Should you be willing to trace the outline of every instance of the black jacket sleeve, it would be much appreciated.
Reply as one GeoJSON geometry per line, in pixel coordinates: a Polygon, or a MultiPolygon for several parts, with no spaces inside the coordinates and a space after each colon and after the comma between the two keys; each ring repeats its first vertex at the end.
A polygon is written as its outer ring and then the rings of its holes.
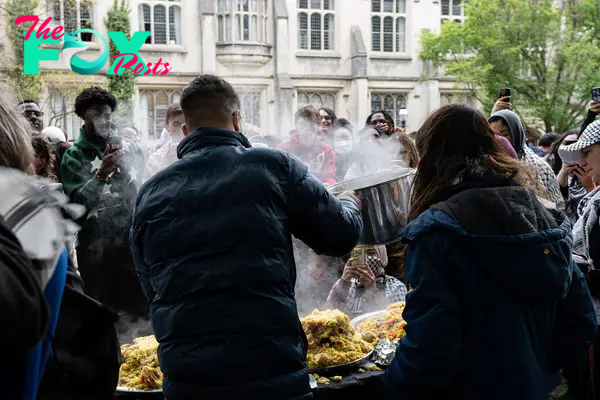
{"type": "Polygon", "coordinates": [[[337,198],[327,191],[321,182],[309,172],[307,167],[299,160],[288,154],[289,159],[290,183],[289,193],[291,228],[291,233],[310,247],[318,254],[334,256],[341,256],[349,252],[357,244],[362,228],[362,217],[359,209],[352,199],[343,197],[337,198]]]}
{"type": "Polygon", "coordinates": [[[597,114],[593,112],[590,110],[588,110],[588,113],[584,122],[581,127],[579,135],[581,135],[587,126],[591,124],[591,123],[595,121],[597,114]]]}
{"type": "Polygon", "coordinates": [[[4,220],[0,218],[0,326],[5,327],[0,334],[0,342],[5,344],[3,347],[5,352],[13,356],[22,356],[36,345],[44,335],[48,319],[48,309],[42,289],[32,273],[33,267],[15,235],[4,225],[4,220]]]}

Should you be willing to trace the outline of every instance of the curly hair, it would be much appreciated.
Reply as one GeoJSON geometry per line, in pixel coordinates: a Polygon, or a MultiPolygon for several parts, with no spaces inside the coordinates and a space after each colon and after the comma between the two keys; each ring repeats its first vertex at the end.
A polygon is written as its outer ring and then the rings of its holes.
{"type": "Polygon", "coordinates": [[[41,159],[45,161],[44,165],[37,173],[36,175],[58,181],[55,173],[56,157],[55,152],[50,141],[44,136],[38,133],[34,133],[31,140],[34,151],[35,158],[41,159]]]}
{"type": "Polygon", "coordinates": [[[109,92],[99,87],[95,86],[93,87],[87,88],[78,95],[75,100],[75,114],[79,117],[83,119],[86,111],[93,105],[110,105],[111,111],[115,111],[117,107],[117,102],[114,96],[109,92]]]}

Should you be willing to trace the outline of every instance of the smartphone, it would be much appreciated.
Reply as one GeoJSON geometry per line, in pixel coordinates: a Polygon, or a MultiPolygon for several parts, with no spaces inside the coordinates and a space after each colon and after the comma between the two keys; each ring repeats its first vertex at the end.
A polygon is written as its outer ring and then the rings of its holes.
{"type": "Polygon", "coordinates": [[[109,152],[114,152],[120,150],[122,147],[122,138],[119,136],[113,136],[108,139],[108,146],[110,147],[109,152]]]}
{"type": "Polygon", "coordinates": [[[596,102],[600,102],[600,87],[596,87],[592,88],[592,99],[596,102]]]}
{"type": "Polygon", "coordinates": [[[561,159],[564,163],[570,164],[574,164],[578,163],[583,160],[582,159],[582,153],[579,151],[566,151],[562,149],[561,150],[562,145],[561,147],[559,147],[558,153],[561,159]]]}
{"type": "Polygon", "coordinates": [[[508,97],[507,102],[510,102],[511,93],[511,89],[509,88],[501,88],[499,98],[508,97]]]}

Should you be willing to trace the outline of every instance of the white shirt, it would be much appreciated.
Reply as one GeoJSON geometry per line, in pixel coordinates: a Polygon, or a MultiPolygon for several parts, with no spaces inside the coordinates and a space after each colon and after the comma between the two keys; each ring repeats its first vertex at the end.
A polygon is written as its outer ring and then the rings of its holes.
{"type": "Polygon", "coordinates": [[[174,134],[167,138],[166,143],[153,153],[148,159],[144,173],[143,180],[144,182],[160,171],[178,160],[177,153],[177,147],[179,143],[183,138],[183,134],[174,134]]]}

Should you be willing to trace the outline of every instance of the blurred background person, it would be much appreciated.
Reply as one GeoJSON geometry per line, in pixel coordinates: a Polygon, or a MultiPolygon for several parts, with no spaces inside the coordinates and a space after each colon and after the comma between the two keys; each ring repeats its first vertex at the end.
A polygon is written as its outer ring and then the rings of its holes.
{"type": "Polygon", "coordinates": [[[547,133],[543,135],[542,135],[538,142],[538,148],[547,154],[551,152],[554,143],[558,140],[559,136],[557,133],[547,133]]]}
{"type": "Polygon", "coordinates": [[[395,126],[395,123],[393,118],[387,111],[383,110],[379,110],[374,112],[368,116],[365,123],[365,127],[370,126],[376,127],[382,131],[385,136],[391,136],[394,132],[398,131],[395,126]]]}
{"type": "Polygon", "coordinates": [[[334,126],[336,126],[337,122],[337,117],[334,111],[328,108],[320,108],[319,111],[320,119],[319,134],[330,146],[333,142],[333,138],[332,135],[334,126]]]}
{"type": "Polygon", "coordinates": [[[168,138],[164,145],[161,147],[148,158],[144,174],[144,182],[157,173],[168,166],[177,161],[177,146],[184,137],[182,130],[182,126],[185,122],[183,112],[178,102],[168,106],[165,119],[164,126],[168,133],[168,138]]]}
{"type": "Polygon", "coordinates": [[[489,123],[495,133],[506,138],[511,144],[517,154],[519,160],[533,167],[533,170],[527,171],[531,176],[531,180],[540,190],[544,190],[541,196],[555,204],[558,210],[564,210],[565,203],[553,171],[550,167],[543,159],[536,155],[526,143],[525,130],[521,118],[515,113],[509,110],[502,110],[493,114],[489,119],[489,123]]]}
{"type": "Polygon", "coordinates": [[[47,138],[40,133],[37,132],[32,135],[32,144],[34,152],[34,169],[36,175],[58,182],[58,179],[56,175],[56,158],[52,144],[47,139],[47,138]]]}
{"type": "Polygon", "coordinates": [[[33,128],[38,132],[40,132],[44,129],[43,118],[44,113],[42,111],[39,105],[33,100],[24,100],[19,103],[18,107],[21,112],[29,122],[33,128]]]}
{"type": "Polygon", "coordinates": [[[289,141],[283,142],[278,146],[281,149],[289,152],[299,158],[308,167],[310,172],[327,185],[336,183],[336,172],[335,155],[333,149],[319,136],[319,132],[322,118],[318,111],[312,106],[306,106],[299,109],[296,113],[294,117],[296,128],[289,141]]]}
{"type": "Polygon", "coordinates": [[[333,128],[333,135],[332,148],[335,153],[336,173],[336,180],[340,181],[344,180],[345,175],[350,167],[352,162],[354,145],[353,138],[353,126],[349,123],[345,123],[342,125],[338,125],[333,128]]]}

